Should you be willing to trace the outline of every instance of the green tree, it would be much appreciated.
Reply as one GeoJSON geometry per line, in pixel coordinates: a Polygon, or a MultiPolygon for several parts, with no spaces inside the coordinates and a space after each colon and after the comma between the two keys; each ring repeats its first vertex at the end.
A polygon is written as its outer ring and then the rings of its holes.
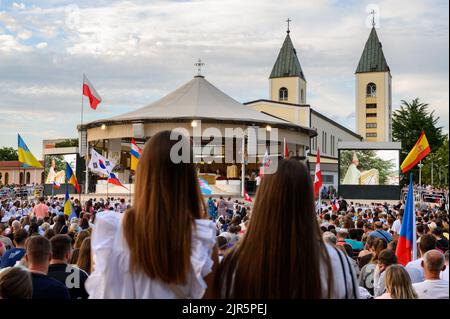
{"type": "MultiPolygon", "coordinates": [[[[392,133],[394,142],[395,141],[401,142],[402,144],[400,163],[401,164],[415,144],[420,136],[421,132],[424,131],[430,146],[432,152],[440,148],[444,144],[445,137],[442,131],[442,127],[438,126],[439,117],[434,116],[434,111],[430,112],[428,108],[429,104],[420,102],[419,97],[409,102],[402,100],[400,108],[393,113],[392,133]]],[[[402,185],[408,184],[409,178],[409,172],[413,173],[414,182],[418,182],[419,168],[416,166],[407,173],[401,175],[401,181],[402,185]]]]}
{"type": "Polygon", "coordinates": [[[18,155],[17,150],[11,147],[2,147],[4,148],[0,148],[0,161],[14,161],[18,160],[18,155]]]}
{"type": "Polygon", "coordinates": [[[422,162],[424,165],[422,168],[422,182],[426,184],[431,184],[437,187],[448,187],[448,179],[449,157],[449,141],[448,135],[442,146],[435,151],[429,154],[422,162]]]}
{"type": "Polygon", "coordinates": [[[55,147],[77,147],[78,145],[78,139],[66,139],[66,140],[59,142],[55,143],[55,147]]]}

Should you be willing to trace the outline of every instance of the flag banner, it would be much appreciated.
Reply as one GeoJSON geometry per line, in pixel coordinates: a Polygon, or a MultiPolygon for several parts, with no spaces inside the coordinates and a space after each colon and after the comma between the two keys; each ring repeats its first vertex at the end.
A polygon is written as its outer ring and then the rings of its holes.
{"type": "Polygon", "coordinates": [[[409,262],[413,260],[417,259],[416,231],[416,218],[414,208],[414,202],[413,183],[412,174],[410,174],[410,183],[403,216],[402,221],[398,242],[396,250],[396,255],[398,259],[398,263],[404,266],[409,262]]]}
{"type": "Polygon", "coordinates": [[[91,108],[95,110],[97,107],[102,101],[101,97],[90,82],[84,74],[83,79],[83,95],[88,97],[90,104],[91,108]]]}
{"type": "Polygon", "coordinates": [[[59,185],[61,184],[55,181],[53,183],[53,188],[55,189],[59,189],[61,185],[59,185]]]}
{"type": "Polygon", "coordinates": [[[108,181],[107,182],[124,188],[128,190],[128,188],[123,185],[115,174],[111,172],[109,175],[108,181]]]}
{"type": "Polygon", "coordinates": [[[201,193],[204,195],[211,195],[212,193],[212,189],[207,181],[202,178],[198,178],[199,183],[200,185],[201,193]]]}
{"type": "Polygon", "coordinates": [[[75,210],[70,201],[69,195],[68,193],[68,189],[66,188],[65,198],[64,209],[64,214],[68,216],[69,216],[69,220],[73,218],[74,217],[76,218],[77,216],[75,212],[75,210]]]}
{"type": "Polygon", "coordinates": [[[101,155],[93,149],[91,149],[91,158],[88,167],[91,171],[95,173],[100,174],[107,176],[109,176],[116,164],[112,161],[107,159],[101,155]]]}
{"type": "Polygon", "coordinates": [[[78,183],[77,179],[69,163],[67,161],[66,163],[66,182],[73,185],[78,193],[80,193],[80,187],[78,183]]]}
{"type": "Polygon", "coordinates": [[[289,152],[287,142],[285,137],[284,140],[284,157],[285,159],[289,158],[289,152]]]}
{"type": "Polygon", "coordinates": [[[316,160],[315,172],[314,183],[314,196],[317,197],[319,193],[323,183],[322,182],[322,178],[320,164],[320,151],[318,147],[317,151],[316,160]]]}
{"type": "Polygon", "coordinates": [[[137,166],[140,156],[142,153],[142,149],[138,146],[133,138],[131,142],[131,149],[130,153],[131,155],[131,164],[130,169],[134,171],[136,171],[137,166]]]}
{"type": "Polygon", "coordinates": [[[18,136],[18,161],[22,163],[24,167],[30,167],[43,168],[43,166],[35,157],[30,151],[20,135],[19,133],[18,136]]]}
{"type": "Polygon", "coordinates": [[[430,147],[424,131],[422,131],[421,135],[418,140],[414,146],[401,165],[402,174],[403,173],[404,173],[411,169],[416,165],[425,157],[430,153],[430,147]]]}

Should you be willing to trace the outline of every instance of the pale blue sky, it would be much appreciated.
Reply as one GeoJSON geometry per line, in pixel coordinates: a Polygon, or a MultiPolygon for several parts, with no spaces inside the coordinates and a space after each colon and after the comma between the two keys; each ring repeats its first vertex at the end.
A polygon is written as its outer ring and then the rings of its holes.
{"type": "Polygon", "coordinates": [[[18,1],[0,0],[0,146],[16,146],[17,132],[21,133],[31,150],[40,158],[42,150],[42,139],[76,136],[76,126],[80,120],[81,90],[82,75],[84,71],[104,100],[97,111],[86,110],[86,121],[103,118],[129,111],[148,104],[188,81],[195,73],[194,62],[200,57],[205,61],[204,73],[209,81],[241,102],[268,97],[268,77],[285,36],[286,18],[291,17],[291,37],[300,57],[300,61],[308,82],[308,102],[312,107],[354,130],[354,72],[370,30],[366,24],[368,4],[376,5],[380,14],[378,33],[393,77],[393,107],[397,109],[401,99],[409,100],[418,97],[429,103],[441,119],[440,123],[448,131],[449,80],[448,66],[449,47],[448,0],[392,0],[370,1],[348,0],[314,0],[292,1],[283,0],[173,1],[86,1],[45,0],[35,1],[18,1]]]}

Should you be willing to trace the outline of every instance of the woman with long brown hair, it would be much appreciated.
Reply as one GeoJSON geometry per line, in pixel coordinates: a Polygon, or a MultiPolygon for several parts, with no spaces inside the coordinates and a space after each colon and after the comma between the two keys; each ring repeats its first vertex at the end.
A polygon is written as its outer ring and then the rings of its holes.
{"type": "Polygon", "coordinates": [[[153,136],[146,144],[138,163],[134,197],[134,206],[123,214],[110,211],[98,213],[92,234],[92,244],[94,269],[86,285],[90,298],[199,298],[211,295],[207,289],[212,285],[213,267],[217,260],[217,252],[215,248],[215,237],[216,229],[214,223],[207,219],[206,207],[200,189],[195,165],[192,160],[192,148],[189,138],[176,134],[173,140],[170,131],[163,131],[153,136]],[[181,145],[181,151],[189,150],[190,154],[180,154],[185,161],[178,162],[170,156],[178,156],[177,147],[181,145]]]}
{"type": "Polygon", "coordinates": [[[83,241],[80,248],[78,256],[76,266],[77,264],[77,267],[83,270],[88,274],[92,273],[91,272],[91,241],[90,237],[86,237],[83,241]]]}
{"type": "Polygon", "coordinates": [[[359,294],[354,272],[347,256],[342,252],[323,242],[314,209],[313,188],[309,172],[305,164],[295,159],[280,160],[276,173],[264,176],[257,193],[251,219],[245,236],[226,256],[219,267],[215,282],[216,297],[225,298],[305,298],[309,299],[330,298],[357,298],[359,294]]]}

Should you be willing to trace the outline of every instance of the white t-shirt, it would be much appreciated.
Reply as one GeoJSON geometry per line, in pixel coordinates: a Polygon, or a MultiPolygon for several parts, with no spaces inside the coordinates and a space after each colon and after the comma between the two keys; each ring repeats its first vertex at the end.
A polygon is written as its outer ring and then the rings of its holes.
{"type": "Polygon", "coordinates": [[[449,299],[449,282],[442,280],[425,280],[425,281],[418,283],[413,284],[413,288],[414,288],[417,294],[419,299],[449,299]]]}
{"type": "Polygon", "coordinates": [[[447,264],[446,267],[444,271],[441,271],[440,278],[440,279],[444,280],[448,282],[449,280],[449,267],[447,264]]]}
{"type": "Polygon", "coordinates": [[[397,234],[399,234],[401,229],[401,223],[399,219],[396,219],[393,224],[391,230],[395,232],[397,234]]]}
{"type": "Polygon", "coordinates": [[[421,267],[422,258],[419,258],[408,263],[405,268],[407,271],[411,279],[411,282],[414,283],[423,282],[424,280],[424,271],[422,265],[421,267]]]}
{"type": "MultiPolygon", "coordinates": [[[[95,268],[87,280],[85,286],[90,299],[172,299],[177,298],[177,293],[167,284],[159,280],[150,278],[143,272],[130,272],[130,251],[122,230],[122,214],[111,211],[106,213],[97,213],[96,220],[91,238],[91,244],[95,268]]],[[[204,278],[212,271],[213,261],[211,257],[216,241],[216,227],[212,221],[204,219],[195,220],[195,227],[192,235],[191,250],[191,270],[187,280],[187,285],[177,286],[178,290],[191,299],[198,299],[203,296],[207,287],[204,278]]]]}

